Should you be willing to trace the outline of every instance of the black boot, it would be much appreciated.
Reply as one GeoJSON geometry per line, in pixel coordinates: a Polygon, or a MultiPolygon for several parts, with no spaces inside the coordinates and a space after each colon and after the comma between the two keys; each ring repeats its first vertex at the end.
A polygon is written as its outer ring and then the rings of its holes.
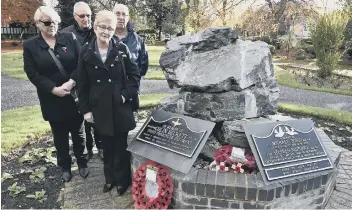
{"type": "Polygon", "coordinates": [[[117,194],[120,196],[122,196],[127,190],[129,186],[127,185],[128,186],[124,185],[117,185],[117,194]]]}
{"type": "Polygon", "coordinates": [[[65,182],[69,182],[70,181],[72,177],[71,170],[69,169],[62,169],[62,180],[65,182]]]}
{"type": "Polygon", "coordinates": [[[113,189],[114,185],[112,184],[105,184],[103,188],[103,192],[105,193],[111,191],[113,189]]]}
{"type": "Polygon", "coordinates": [[[81,177],[86,178],[88,176],[89,172],[89,171],[88,167],[79,167],[79,173],[81,177]]]}
{"type": "Polygon", "coordinates": [[[87,162],[88,161],[92,158],[93,154],[93,151],[92,150],[88,150],[86,157],[87,162]]]}

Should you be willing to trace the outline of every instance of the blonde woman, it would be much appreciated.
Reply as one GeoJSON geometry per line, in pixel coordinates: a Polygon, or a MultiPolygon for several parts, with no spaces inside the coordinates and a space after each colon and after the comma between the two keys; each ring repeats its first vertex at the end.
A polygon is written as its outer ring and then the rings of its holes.
{"type": "Polygon", "coordinates": [[[83,116],[79,113],[73,97],[69,93],[76,84],[77,76],[77,68],[80,45],[72,33],[63,33],[57,32],[60,19],[59,15],[52,9],[48,7],[42,6],[36,10],[34,17],[36,24],[40,31],[39,35],[25,41],[23,51],[24,69],[30,81],[36,86],[42,113],[44,120],[49,121],[53,135],[54,143],[57,151],[58,163],[62,170],[62,179],[67,182],[71,180],[71,157],[69,153],[69,133],[71,133],[73,144],[73,150],[76,157],[80,175],[85,178],[89,173],[84,153],[85,146],[84,123],[83,116]]]}
{"type": "Polygon", "coordinates": [[[108,192],[116,185],[118,194],[121,195],[126,192],[131,183],[130,155],[127,149],[127,138],[128,132],[136,127],[130,100],[133,94],[137,93],[140,76],[137,65],[131,61],[131,56],[126,45],[122,43],[119,43],[112,39],[116,28],[117,20],[116,15],[110,11],[103,10],[96,14],[94,25],[94,30],[97,38],[87,45],[83,47],[80,54],[78,73],[78,83],[80,110],[84,115],[84,119],[90,123],[94,123],[103,145],[103,150],[104,172],[106,182],[103,188],[103,192],[108,192]],[[124,63],[127,78],[124,77],[122,66],[124,63]]]}

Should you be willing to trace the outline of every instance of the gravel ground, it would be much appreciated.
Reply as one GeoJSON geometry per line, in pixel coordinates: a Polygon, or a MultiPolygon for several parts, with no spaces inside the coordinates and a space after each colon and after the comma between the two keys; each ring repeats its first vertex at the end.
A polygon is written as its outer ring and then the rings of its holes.
{"type": "MultiPolygon", "coordinates": [[[[352,96],[340,95],[322,92],[311,91],[291,88],[280,86],[280,101],[286,103],[301,104],[311,106],[334,109],[338,109],[352,112],[352,96]]],[[[35,87],[28,81],[15,79],[2,75],[1,80],[1,87],[2,91],[1,98],[1,109],[2,111],[25,106],[29,106],[39,104],[35,87]]],[[[166,81],[164,80],[142,80],[141,85],[141,94],[160,93],[177,93],[179,89],[170,89],[166,81]]]]}

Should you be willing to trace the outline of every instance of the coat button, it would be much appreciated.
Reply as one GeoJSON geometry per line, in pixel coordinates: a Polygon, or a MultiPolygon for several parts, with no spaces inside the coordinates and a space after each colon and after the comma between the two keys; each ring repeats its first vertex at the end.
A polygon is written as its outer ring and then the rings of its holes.
{"type": "Polygon", "coordinates": [[[95,66],[95,70],[96,69],[99,67],[95,66]]]}
{"type": "Polygon", "coordinates": [[[114,64],[111,64],[111,67],[114,67],[114,64]]]}
{"type": "Polygon", "coordinates": [[[111,83],[111,79],[107,80],[111,83]]]}
{"type": "Polygon", "coordinates": [[[97,83],[100,83],[100,80],[97,80],[97,83]]]}

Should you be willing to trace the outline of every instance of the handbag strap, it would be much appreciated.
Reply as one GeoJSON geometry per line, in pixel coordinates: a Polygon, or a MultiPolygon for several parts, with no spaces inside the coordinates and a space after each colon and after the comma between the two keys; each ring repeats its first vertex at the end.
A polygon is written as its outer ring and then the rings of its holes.
{"type": "Polygon", "coordinates": [[[122,51],[118,51],[118,56],[121,62],[122,70],[124,77],[124,82],[127,89],[129,90],[127,83],[127,75],[125,67],[125,65],[123,56],[123,52],[122,51]]]}
{"type": "Polygon", "coordinates": [[[48,50],[49,53],[53,59],[58,68],[63,76],[67,78],[68,76],[65,70],[64,69],[64,68],[61,63],[56,57],[54,54],[53,50],[49,47],[48,50]]]}
{"type": "MultiPolygon", "coordinates": [[[[49,53],[53,59],[55,63],[59,69],[61,73],[64,77],[69,78],[69,77],[63,66],[59,60],[58,60],[53,51],[49,46],[48,51],[49,53]]],[[[73,40],[77,40],[76,36],[73,32],[71,33],[72,35],[73,40]]]]}

